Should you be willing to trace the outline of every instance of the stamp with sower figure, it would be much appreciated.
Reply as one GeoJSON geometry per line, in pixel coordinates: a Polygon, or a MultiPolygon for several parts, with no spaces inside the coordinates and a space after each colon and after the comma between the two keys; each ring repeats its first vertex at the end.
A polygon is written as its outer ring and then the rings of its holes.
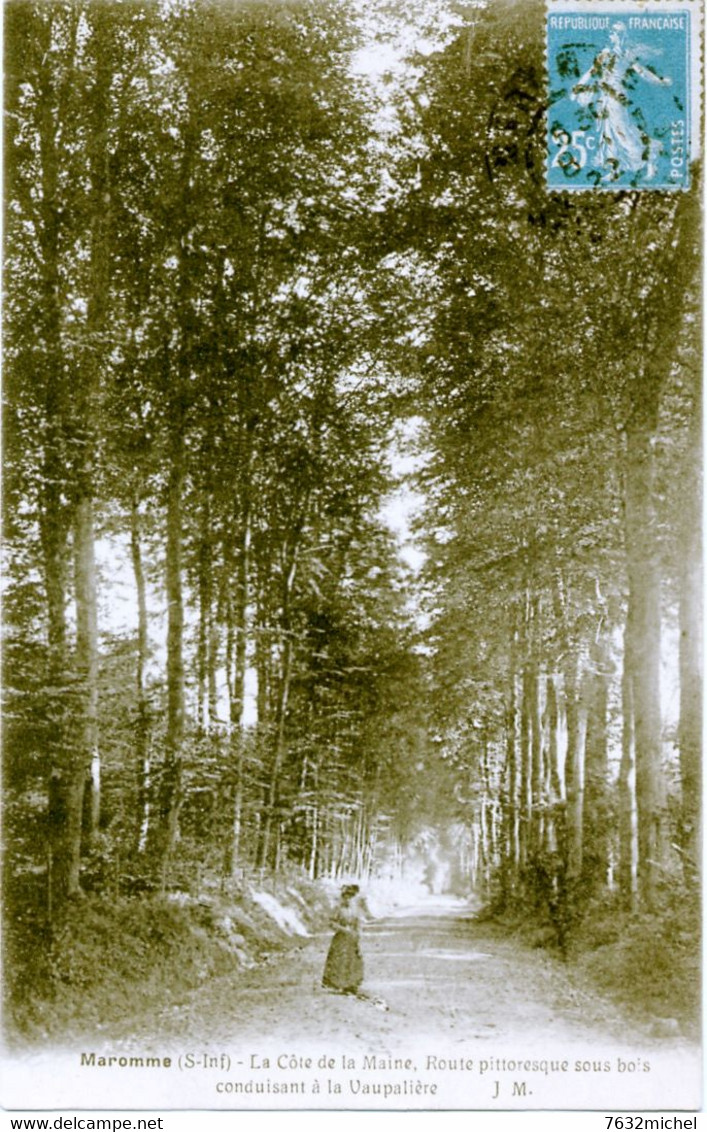
{"type": "Polygon", "coordinates": [[[547,120],[547,183],[551,189],[633,189],[672,190],[690,187],[690,164],[699,154],[699,8],[690,2],[611,0],[551,0],[546,17],[548,101],[547,120]]]}

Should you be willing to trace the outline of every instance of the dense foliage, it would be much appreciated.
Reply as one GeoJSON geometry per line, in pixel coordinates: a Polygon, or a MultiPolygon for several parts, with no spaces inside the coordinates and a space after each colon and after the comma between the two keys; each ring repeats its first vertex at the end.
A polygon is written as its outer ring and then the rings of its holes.
{"type": "Polygon", "coordinates": [[[699,699],[700,549],[699,178],[687,194],[617,192],[549,194],[544,186],[543,10],[541,6],[496,4],[475,15],[426,66],[407,96],[423,149],[409,201],[411,238],[434,280],[419,357],[432,455],[424,473],[431,623],[437,718],[446,756],[460,771],[475,832],[477,880],[501,908],[532,904],[552,920],[560,942],[593,901],[615,899],[627,909],[662,907],[675,884],[693,904],[697,892],[700,713],[699,699]]]}
{"type": "Polygon", "coordinates": [[[288,857],[315,873],[369,866],[378,828],[393,836],[410,738],[400,736],[419,676],[409,647],[403,572],[378,508],[388,486],[387,455],[395,395],[383,355],[391,285],[365,232],[368,216],[381,206],[381,184],[367,107],[347,65],[357,37],[341,4],[290,5],[14,4],[7,12],[8,90],[8,547],[13,558],[7,679],[11,697],[8,771],[26,855],[41,869],[49,846],[48,901],[58,905],[91,878],[113,875],[165,886],[201,864],[228,878],[249,867],[275,868],[288,857]],[[124,622],[109,613],[115,593],[133,590],[124,622]]]}
{"type": "Polygon", "coordinates": [[[22,940],[61,930],[63,909],[84,891],[107,895],[235,885],[245,876],[301,868],[311,875],[389,876],[411,852],[452,861],[450,884],[477,892],[507,914],[534,909],[564,950],[593,907],[668,915],[671,895],[696,900],[700,781],[700,546],[699,169],[689,192],[548,193],[544,185],[543,10],[540,4],[357,6],[331,0],[218,3],[214,0],[14,0],[6,5],[5,608],[7,908],[22,940]],[[418,442],[419,540],[427,559],[420,575],[405,565],[382,508],[397,482],[394,436],[401,424],[418,442]],[[378,39],[397,61],[381,84],[354,68],[355,54],[378,39]],[[426,51],[406,55],[413,23],[426,51]]]}

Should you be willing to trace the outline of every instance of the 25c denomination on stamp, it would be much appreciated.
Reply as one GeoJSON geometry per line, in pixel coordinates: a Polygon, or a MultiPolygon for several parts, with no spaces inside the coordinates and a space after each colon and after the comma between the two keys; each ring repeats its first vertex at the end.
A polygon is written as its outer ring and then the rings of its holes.
{"type": "Polygon", "coordinates": [[[547,182],[551,189],[630,189],[667,190],[686,189],[690,182],[690,166],[699,152],[700,58],[699,8],[694,3],[663,0],[551,0],[546,15],[548,103],[547,122],[547,182]]]}

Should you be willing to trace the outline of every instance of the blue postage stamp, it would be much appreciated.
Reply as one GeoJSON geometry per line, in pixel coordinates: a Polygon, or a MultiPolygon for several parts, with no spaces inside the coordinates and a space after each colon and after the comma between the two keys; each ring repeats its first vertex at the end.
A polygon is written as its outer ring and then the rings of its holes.
{"type": "Polygon", "coordinates": [[[547,13],[547,69],[548,91],[547,132],[547,182],[551,189],[636,189],[675,190],[689,187],[690,163],[694,156],[694,116],[699,114],[693,98],[692,73],[694,69],[697,32],[694,4],[659,3],[625,4],[611,0],[567,0],[550,6],[547,13]]]}

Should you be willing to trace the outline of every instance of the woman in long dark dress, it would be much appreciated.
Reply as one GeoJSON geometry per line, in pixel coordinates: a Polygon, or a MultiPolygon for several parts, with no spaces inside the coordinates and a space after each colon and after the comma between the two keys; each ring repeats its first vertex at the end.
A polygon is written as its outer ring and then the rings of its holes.
{"type": "Polygon", "coordinates": [[[363,978],[363,962],[360,947],[360,932],[363,907],[358,899],[359,885],[352,884],[343,887],[339,904],[332,918],[332,925],[335,931],[326,960],[322,981],[324,987],[341,993],[358,994],[363,978]]]}

